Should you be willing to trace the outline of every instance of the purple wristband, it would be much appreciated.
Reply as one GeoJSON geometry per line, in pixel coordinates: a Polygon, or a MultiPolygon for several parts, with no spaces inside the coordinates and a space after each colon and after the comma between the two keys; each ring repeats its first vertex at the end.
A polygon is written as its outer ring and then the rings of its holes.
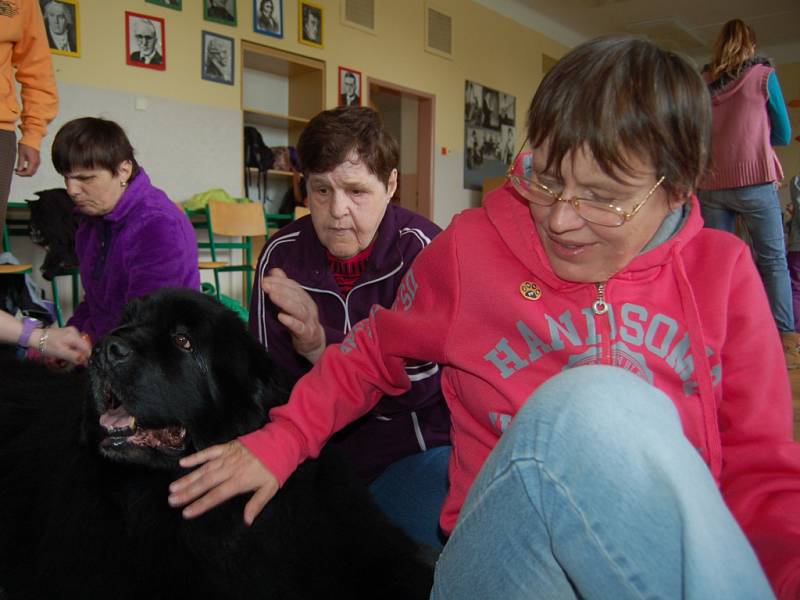
{"type": "Polygon", "coordinates": [[[30,337],[34,329],[42,327],[42,322],[36,318],[24,317],[22,321],[23,327],[17,343],[19,347],[27,348],[30,337]]]}

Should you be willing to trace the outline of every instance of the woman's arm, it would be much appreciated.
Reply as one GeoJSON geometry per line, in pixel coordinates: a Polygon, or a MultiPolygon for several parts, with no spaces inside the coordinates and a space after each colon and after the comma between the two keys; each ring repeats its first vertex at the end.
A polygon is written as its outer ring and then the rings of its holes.
{"type": "MultiPolygon", "coordinates": [[[[37,328],[32,331],[27,341],[27,348],[41,348],[46,356],[54,357],[77,364],[85,363],[91,352],[91,345],[73,326],[63,328],[37,328]]],[[[22,321],[3,311],[0,311],[0,343],[17,344],[24,327],[22,321]]]]}
{"type": "Polygon", "coordinates": [[[720,488],[727,504],[751,542],[779,598],[795,598],[800,592],[800,489],[800,445],[793,440],[792,399],[782,349],[760,278],[747,249],[743,249],[731,275],[727,320],[727,334],[722,353],[722,397],[718,414],[721,438],[723,466],[720,479],[720,488]]]}
{"type": "Polygon", "coordinates": [[[200,467],[171,485],[169,502],[174,506],[190,505],[183,512],[187,518],[195,517],[237,494],[258,490],[245,508],[245,521],[250,522],[303,460],[317,456],[326,442],[335,432],[368,412],[383,395],[398,395],[409,389],[410,383],[404,368],[406,358],[443,363],[449,333],[454,321],[459,291],[454,236],[444,232],[419,256],[399,287],[392,309],[374,307],[370,317],[356,324],[341,344],[329,346],[313,369],[297,383],[287,404],[270,411],[270,422],[262,428],[242,437],[237,441],[211,448],[182,460],[182,467],[200,467]]]}
{"type": "Polygon", "coordinates": [[[769,115],[771,128],[770,137],[770,141],[773,146],[788,145],[791,140],[791,125],[788,113],[780,85],[776,74],[773,70],[768,76],[767,87],[768,98],[767,109],[769,115]]]}

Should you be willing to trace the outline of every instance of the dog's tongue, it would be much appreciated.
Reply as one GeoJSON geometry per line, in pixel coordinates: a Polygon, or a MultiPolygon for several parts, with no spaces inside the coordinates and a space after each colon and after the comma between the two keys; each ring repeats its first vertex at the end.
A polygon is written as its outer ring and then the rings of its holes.
{"type": "Polygon", "coordinates": [[[109,410],[100,416],[99,424],[107,430],[122,429],[128,427],[132,427],[135,419],[127,412],[123,406],[119,406],[109,410]]]}

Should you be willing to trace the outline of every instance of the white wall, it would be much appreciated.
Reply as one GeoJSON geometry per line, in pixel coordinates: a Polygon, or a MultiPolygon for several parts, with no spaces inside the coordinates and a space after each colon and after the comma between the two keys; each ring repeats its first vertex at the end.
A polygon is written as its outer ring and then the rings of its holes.
{"type": "Polygon", "coordinates": [[[137,161],[147,172],[154,185],[163,189],[173,201],[183,201],[195,193],[219,186],[235,196],[242,195],[242,118],[239,110],[214,107],[177,101],[168,98],[62,83],[59,87],[60,107],[58,116],[51,124],[42,144],[41,153],[42,163],[36,175],[30,178],[13,177],[10,200],[35,198],[34,191],[64,186],[63,178],[55,172],[50,157],[51,143],[60,126],[73,118],[87,116],[98,116],[116,121],[124,128],[136,152],[137,161]],[[145,110],[136,109],[137,102],[145,110]]]}

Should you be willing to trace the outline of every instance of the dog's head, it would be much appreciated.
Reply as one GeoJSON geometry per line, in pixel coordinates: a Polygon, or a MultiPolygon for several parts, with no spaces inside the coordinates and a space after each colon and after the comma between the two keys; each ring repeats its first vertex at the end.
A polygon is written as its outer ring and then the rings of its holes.
{"type": "Polygon", "coordinates": [[[95,346],[89,368],[91,395],[100,427],[99,447],[102,454],[112,460],[159,468],[174,468],[181,457],[214,444],[229,441],[264,424],[269,409],[288,399],[289,384],[272,366],[263,347],[252,337],[239,317],[212,298],[192,290],[165,289],[133,302],[127,307],[119,326],[108,334],[95,346]]]}

